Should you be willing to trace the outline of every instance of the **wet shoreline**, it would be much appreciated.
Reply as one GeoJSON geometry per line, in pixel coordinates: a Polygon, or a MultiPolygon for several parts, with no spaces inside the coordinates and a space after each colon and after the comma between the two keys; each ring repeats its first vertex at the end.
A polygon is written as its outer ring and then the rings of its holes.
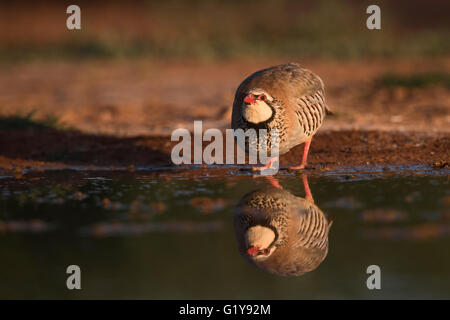
{"type": "MultiPolygon", "coordinates": [[[[171,142],[170,137],[156,136],[125,138],[84,134],[76,131],[49,130],[5,130],[0,136],[0,175],[8,175],[19,176],[29,171],[64,170],[107,170],[111,171],[164,170],[171,172],[182,169],[223,169],[224,171],[249,167],[244,165],[216,165],[208,166],[188,165],[176,166],[171,163],[170,154],[173,147],[178,142],[171,142]]],[[[354,167],[380,168],[385,171],[391,171],[390,166],[420,166],[436,169],[448,168],[450,156],[450,135],[444,134],[431,136],[413,132],[406,133],[375,131],[336,131],[318,133],[312,142],[307,172],[340,171],[345,167],[350,173],[354,167]]],[[[303,152],[301,144],[281,157],[281,166],[298,162],[303,152]]],[[[209,143],[204,143],[204,147],[209,143]]]]}

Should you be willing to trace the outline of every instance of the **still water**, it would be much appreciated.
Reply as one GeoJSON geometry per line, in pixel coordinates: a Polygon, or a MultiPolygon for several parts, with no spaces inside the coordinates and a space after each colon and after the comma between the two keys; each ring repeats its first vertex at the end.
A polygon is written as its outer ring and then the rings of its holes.
{"type": "Polygon", "coordinates": [[[355,298],[368,299],[391,298],[450,298],[450,205],[449,170],[407,171],[400,173],[317,173],[306,177],[282,172],[272,181],[262,177],[255,178],[245,172],[204,170],[199,173],[156,171],[114,172],[74,171],[36,172],[19,178],[0,176],[0,298],[71,298],[226,299],[292,299],[355,298]],[[277,239],[282,239],[286,230],[284,245],[262,259],[252,261],[247,238],[242,236],[252,224],[247,206],[269,198],[268,212],[256,207],[266,222],[275,218],[281,209],[290,214],[281,224],[285,229],[273,228],[277,239]],[[68,290],[66,286],[66,267],[77,264],[81,269],[81,290],[68,290]],[[366,283],[370,264],[381,268],[381,290],[368,290],[366,283]],[[311,195],[304,188],[309,184],[311,195]]]}

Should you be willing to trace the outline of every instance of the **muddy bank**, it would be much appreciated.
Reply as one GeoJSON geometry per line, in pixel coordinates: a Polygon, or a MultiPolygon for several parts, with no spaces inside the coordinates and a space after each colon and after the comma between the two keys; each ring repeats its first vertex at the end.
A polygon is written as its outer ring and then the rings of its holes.
{"type": "MultiPolygon", "coordinates": [[[[44,170],[49,168],[60,169],[125,169],[132,171],[138,167],[154,168],[161,167],[174,168],[170,156],[172,148],[178,142],[171,142],[169,136],[144,136],[119,138],[115,137],[85,134],[81,132],[50,129],[46,130],[3,130],[0,135],[0,170],[20,175],[24,169],[33,169],[44,170]]],[[[308,170],[323,169],[332,169],[344,166],[365,166],[411,164],[420,164],[433,168],[447,167],[450,156],[450,135],[444,134],[431,136],[418,133],[406,133],[375,131],[354,131],[328,131],[316,135],[311,145],[308,170]]],[[[281,164],[294,164],[300,161],[304,146],[300,145],[281,157],[281,164]]]]}

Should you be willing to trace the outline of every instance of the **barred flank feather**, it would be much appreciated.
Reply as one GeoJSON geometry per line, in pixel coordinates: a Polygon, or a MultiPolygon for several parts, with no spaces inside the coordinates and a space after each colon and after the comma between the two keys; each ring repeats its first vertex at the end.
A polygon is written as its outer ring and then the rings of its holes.
{"type": "Polygon", "coordinates": [[[323,90],[318,90],[315,94],[302,97],[298,99],[298,105],[294,111],[297,116],[297,121],[299,126],[303,129],[303,133],[309,138],[317,131],[322,124],[326,113],[326,109],[325,102],[323,96],[323,90]]]}

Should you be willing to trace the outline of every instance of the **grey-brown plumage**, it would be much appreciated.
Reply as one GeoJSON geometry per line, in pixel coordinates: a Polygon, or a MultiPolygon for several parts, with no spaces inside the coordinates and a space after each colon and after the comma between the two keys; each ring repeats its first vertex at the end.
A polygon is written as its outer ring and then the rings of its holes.
{"type": "MultiPolygon", "coordinates": [[[[330,112],[325,103],[323,82],[317,75],[295,63],[291,63],[272,67],[256,72],[248,77],[241,83],[236,92],[233,107],[231,127],[236,130],[240,128],[246,130],[251,128],[258,129],[267,129],[269,136],[274,129],[278,129],[279,139],[279,155],[284,154],[295,146],[308,141],[308,149],[310,140],[322,124],[326,114],[330,112]]],[[[308,150],[305,146],[306,155],[308,150]]]]}
{"type": "Polygon", "coordinates": [[[234,227],[240,253],[247,261],[268,272],[285,276],[298,276],[315,269],[326,257],[328,250],[328,235],[330,224],[324,214],[314,203],[311,199],[297,197],[286,191],[281,189],[271,187],[251,192],[243,197],[236,208],[234,219],[234,227]],[[271,243],[267,242],[266,248],[257,248],[259,253],[254,252],[253,246],[260,241],[261,237],[250,235],[250,230],[269,234],[273,231],[275,235],[271,243]]]}

